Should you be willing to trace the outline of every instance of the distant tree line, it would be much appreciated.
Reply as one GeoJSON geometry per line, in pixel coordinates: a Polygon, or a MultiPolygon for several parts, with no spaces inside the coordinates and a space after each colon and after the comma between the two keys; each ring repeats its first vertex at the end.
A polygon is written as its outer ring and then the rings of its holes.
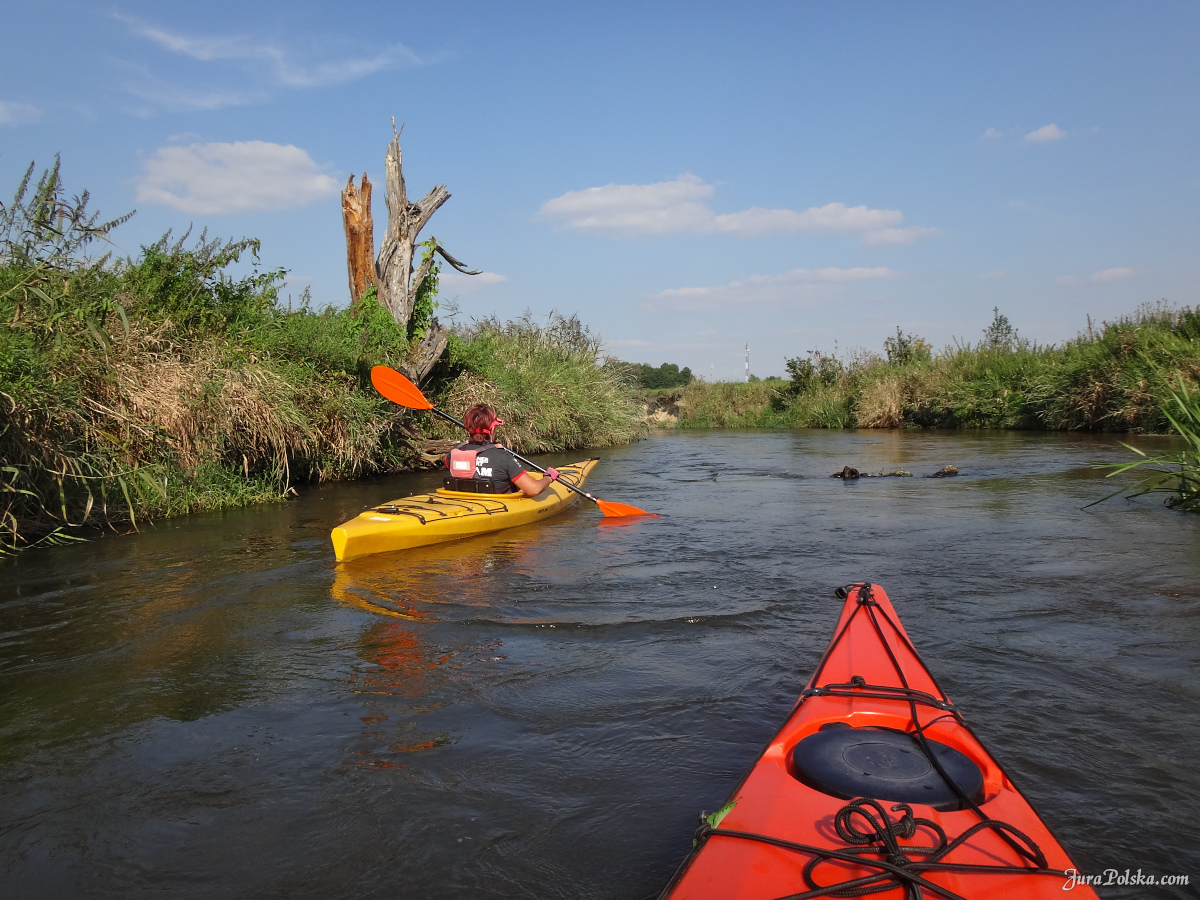
{"type": "Polygon", "coordinates": [[[642,387],[648,389],[660,389],[686,386],[692,382],[694,377],[689,367],[681,367],[672,363],[664,363],[657,368],[646,364],[630,364],[638,384],[642,387]]]}

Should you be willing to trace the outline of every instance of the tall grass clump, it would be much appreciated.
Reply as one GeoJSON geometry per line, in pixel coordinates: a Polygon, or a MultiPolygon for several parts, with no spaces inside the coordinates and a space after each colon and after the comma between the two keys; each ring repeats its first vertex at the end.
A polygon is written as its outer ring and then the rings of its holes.
{"type": "Polygon", "coordinates": [[[677,404],[679,412],[677,427],[702,429],[711,428],[786,427],[787,421],[769,405],[773,386],[768,382],[712,382],[694,380],[685,387],[677,404]]]}
{"type": "Polygon", "coordinates": [[[1104,465],[1097,467],[1113,469],[1106,478],[1134,470],[1143,476],[1133,486],[1118,491],[1103,499],[1109,499],[1123,493],[1132,497],[1152,493],[1167,493],[1165,503],[1171,507],[1191,512],[1200,512],[1200,391],[1177,376],[1175,387],[1170,390],[1170,401],[1161,409],[1172,430],[1185,440],[1185,448],[1178,453],[1148,457],[1144,452],[1126,444],[1128,448],[1142,458],[1124,464],[1104,465]]]}
{"type": "MultiPolygon", "coordinates": [[[[519,320],[502,322],[493,317],[476,321],[452,334],[447,356],[433,377],[442,407],[460,416],[473,404],[484,401],[496,408],[506,424],[500,437],[519,452],[545,452],[623,444],[644,436],[648,430],[641,416],[642,404],[631,367],[619,365],[597,365],[601,342],[575,316],[565,317],[553,312],[545,324],[535,323],[528,313],[519,320]]],[[[463,435],[436,421],[428,424],[441,437],[463,439],[463,435]]]]}

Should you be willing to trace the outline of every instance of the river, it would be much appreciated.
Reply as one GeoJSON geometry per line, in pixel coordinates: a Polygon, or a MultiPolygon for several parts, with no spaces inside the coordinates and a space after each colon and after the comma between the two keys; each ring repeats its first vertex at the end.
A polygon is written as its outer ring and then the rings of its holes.
{"type": "Polygon", "coordinates": [[[1112,869],[1191,877],[1190,888],[1099,888],[1102,897],[1194,896],[1200,881],[1200,775],[1194,767],[1200,736],[1200,517],[1173,512],[1151,497],[1081,508],[1113,488],[1089,464],[1129,458],[1111,436],[982,432],[667,432],[602,456],[590,487],[600,496],[662,513],[660,519],[606,520],[588,503],[543,523],[464,542],[334,564],[328,530],[367,507],[436,485],[434,473],[311,487],[289,504],[163,521],[132,535],[25,553],[0,565],[0,897],[123,897],[138,898],[653,897],[688,851],[698,812],[719,807],[783,720],[829,639],[839,608],[835,587],[863,579],[883,584],[931,671],[1087,874],[1112,869]],[[830,479],[845,464],[867,471],[908,470],[914,478],[830,479]],[[958,478],[924,478],[948,463],[962,470],[958,478]]]}

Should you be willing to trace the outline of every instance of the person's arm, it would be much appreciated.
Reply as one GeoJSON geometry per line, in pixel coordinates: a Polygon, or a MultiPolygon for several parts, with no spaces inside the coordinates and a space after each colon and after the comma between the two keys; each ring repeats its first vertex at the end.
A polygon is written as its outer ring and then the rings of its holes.
{"type": "Polygon", "coordinates": [[[523,471],[516,477],[512,479],[512,483],[526,496],[535,497],[539,495],[557,478],[559,473],[554,468],[547,468],[547,474],[540,478],[534,477],[531,473],[523,471]]]}

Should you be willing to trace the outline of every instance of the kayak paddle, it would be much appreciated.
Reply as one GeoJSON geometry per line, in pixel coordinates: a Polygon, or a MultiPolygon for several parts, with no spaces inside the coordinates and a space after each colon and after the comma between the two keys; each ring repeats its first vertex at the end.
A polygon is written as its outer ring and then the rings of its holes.
{"type": "MultiPolygon", "coordinates": [[[[414,383],[402,374],[386,366],[374,366],[371,372],[372,383],[381,395],[392,402],[411,409],[429,411],[466,430],[466,426],[462,421],[442,410],[428,400],[414,383]]],[[[565,481],[559,481],[566,487],[596,504],[606,517],[620,517],[654,515],[631,505],[601,500],[565,481]]],[[[514,457],[523,464],[543,474],[547,470],[509,449],[514,457]]]]}

